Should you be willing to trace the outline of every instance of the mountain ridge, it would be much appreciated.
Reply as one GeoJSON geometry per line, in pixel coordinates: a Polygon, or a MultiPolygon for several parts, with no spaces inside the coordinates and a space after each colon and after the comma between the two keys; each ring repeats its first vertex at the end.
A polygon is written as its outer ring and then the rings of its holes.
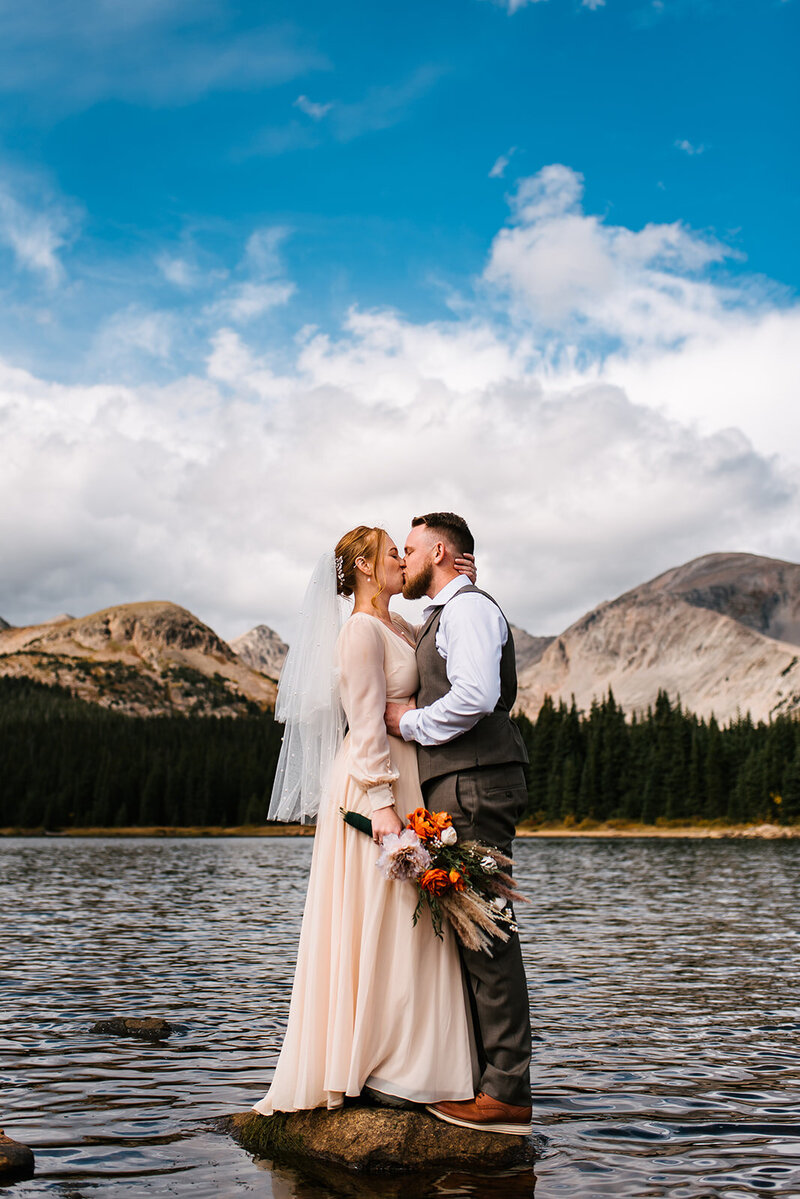
{"type": "Polygon", "coordinates": [[[112,606],[80,618],[62,618],[41,624],[0,630],[0,675],[21,675],[70,687],[81,698],[139,716],[184,713],[235,715],[257,708],[274,708],[275,682],[251,668],[211,629],[186,609],[166,601],[146,601],[112,606]]]}
{"type": "Polygon", "coordinates": [[[573,695],[579,708],[586,709],[610,689],[627,713],[646,710],[661,688],[696,714],[725,722],[749,711],[755,720],[800,710],[800,565],[750,554],[716,553],[698,557],[594,607],[567,628],[544,652],[539,661],[520,672],[518,710],[534,718],[546,697],[570,702],[573,695]]]}

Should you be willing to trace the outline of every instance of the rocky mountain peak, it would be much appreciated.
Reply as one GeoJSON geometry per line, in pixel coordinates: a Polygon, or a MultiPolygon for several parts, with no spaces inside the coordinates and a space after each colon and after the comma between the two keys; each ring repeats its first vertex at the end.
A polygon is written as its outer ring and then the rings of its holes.
{"type": "Polygon", "coordinates": [[[277,681],[289,648],[275,631],[265,624],[259,624],[252,629],[229,642],[230,648],[245,662],[252,668],[277,681]]]}
{"type": "Polygon", "coordinates": [[[725,722],[749,711],[755,720],[778,714],[800,710],[800,565],[747,554],[719,553],[695,559],[592,609],[556,638],[537,662],[521,671],[518,705],[527,715],[536,716],[546,695],[570,703],[572,695],[583,710],[610,690],[627,712],[647,710],[662,688],[689,710],[725,722]]]}
{"type": "Polygon", "coordinates": [[[800,565],[751,554],[737,553],[712,553],[666,572],[628,594],[643,596],[664,592],[678,596],[692,606],[704,608],[724,614],[768,637],[800,646],[800,565]]]}
{"type": "Polygon", "coordinates": [[[0,673],[27,676],[72,687],[81,697],[139,715],[181,711],[213,712],[221,715],[238,713],[254,703],[263,708],[274,704],[275,683],[253,670],[208,626],[186,609],[163,600],[117,605],[80,618],[69,618],[36,626],[0,631],[0,673]]]}

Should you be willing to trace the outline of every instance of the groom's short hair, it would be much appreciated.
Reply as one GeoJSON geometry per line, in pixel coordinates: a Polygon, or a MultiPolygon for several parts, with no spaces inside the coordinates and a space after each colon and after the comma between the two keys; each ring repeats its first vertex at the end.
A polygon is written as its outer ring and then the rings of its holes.
{"type": "Polygon", "coordinates": [[[414,517],[412,521],[412,527],[425,526],[438,536],[447,541],[458,556],[468,553],[474,553],[474,538],[464,518],[452,512],[433,512],[425,515],[414,517]]]}

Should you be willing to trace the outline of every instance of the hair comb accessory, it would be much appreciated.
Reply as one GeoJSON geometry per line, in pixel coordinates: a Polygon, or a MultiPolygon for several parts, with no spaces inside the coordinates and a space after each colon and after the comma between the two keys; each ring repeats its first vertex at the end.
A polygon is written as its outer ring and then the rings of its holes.
{"type": "Polygon", "coordinates": [[[337,578],[340,584],[344,585],[345,581],[343,562],[343,558],[341,555],[337,555],[335,561],[337,578]]]}

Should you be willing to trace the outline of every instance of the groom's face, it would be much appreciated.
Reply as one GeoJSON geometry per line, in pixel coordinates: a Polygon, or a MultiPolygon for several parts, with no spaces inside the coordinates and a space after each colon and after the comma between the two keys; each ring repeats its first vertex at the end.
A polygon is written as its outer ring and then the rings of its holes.
{"type": "Polygon", "coordinates": [[[436,540],[426,525],[414,526],[406,539],[405,550],[405,579],[403,589],[403,596],[408,599],[418,599],[428,594],[433,582],[433,573],[434,569],[433,556],[436,540]]]}

